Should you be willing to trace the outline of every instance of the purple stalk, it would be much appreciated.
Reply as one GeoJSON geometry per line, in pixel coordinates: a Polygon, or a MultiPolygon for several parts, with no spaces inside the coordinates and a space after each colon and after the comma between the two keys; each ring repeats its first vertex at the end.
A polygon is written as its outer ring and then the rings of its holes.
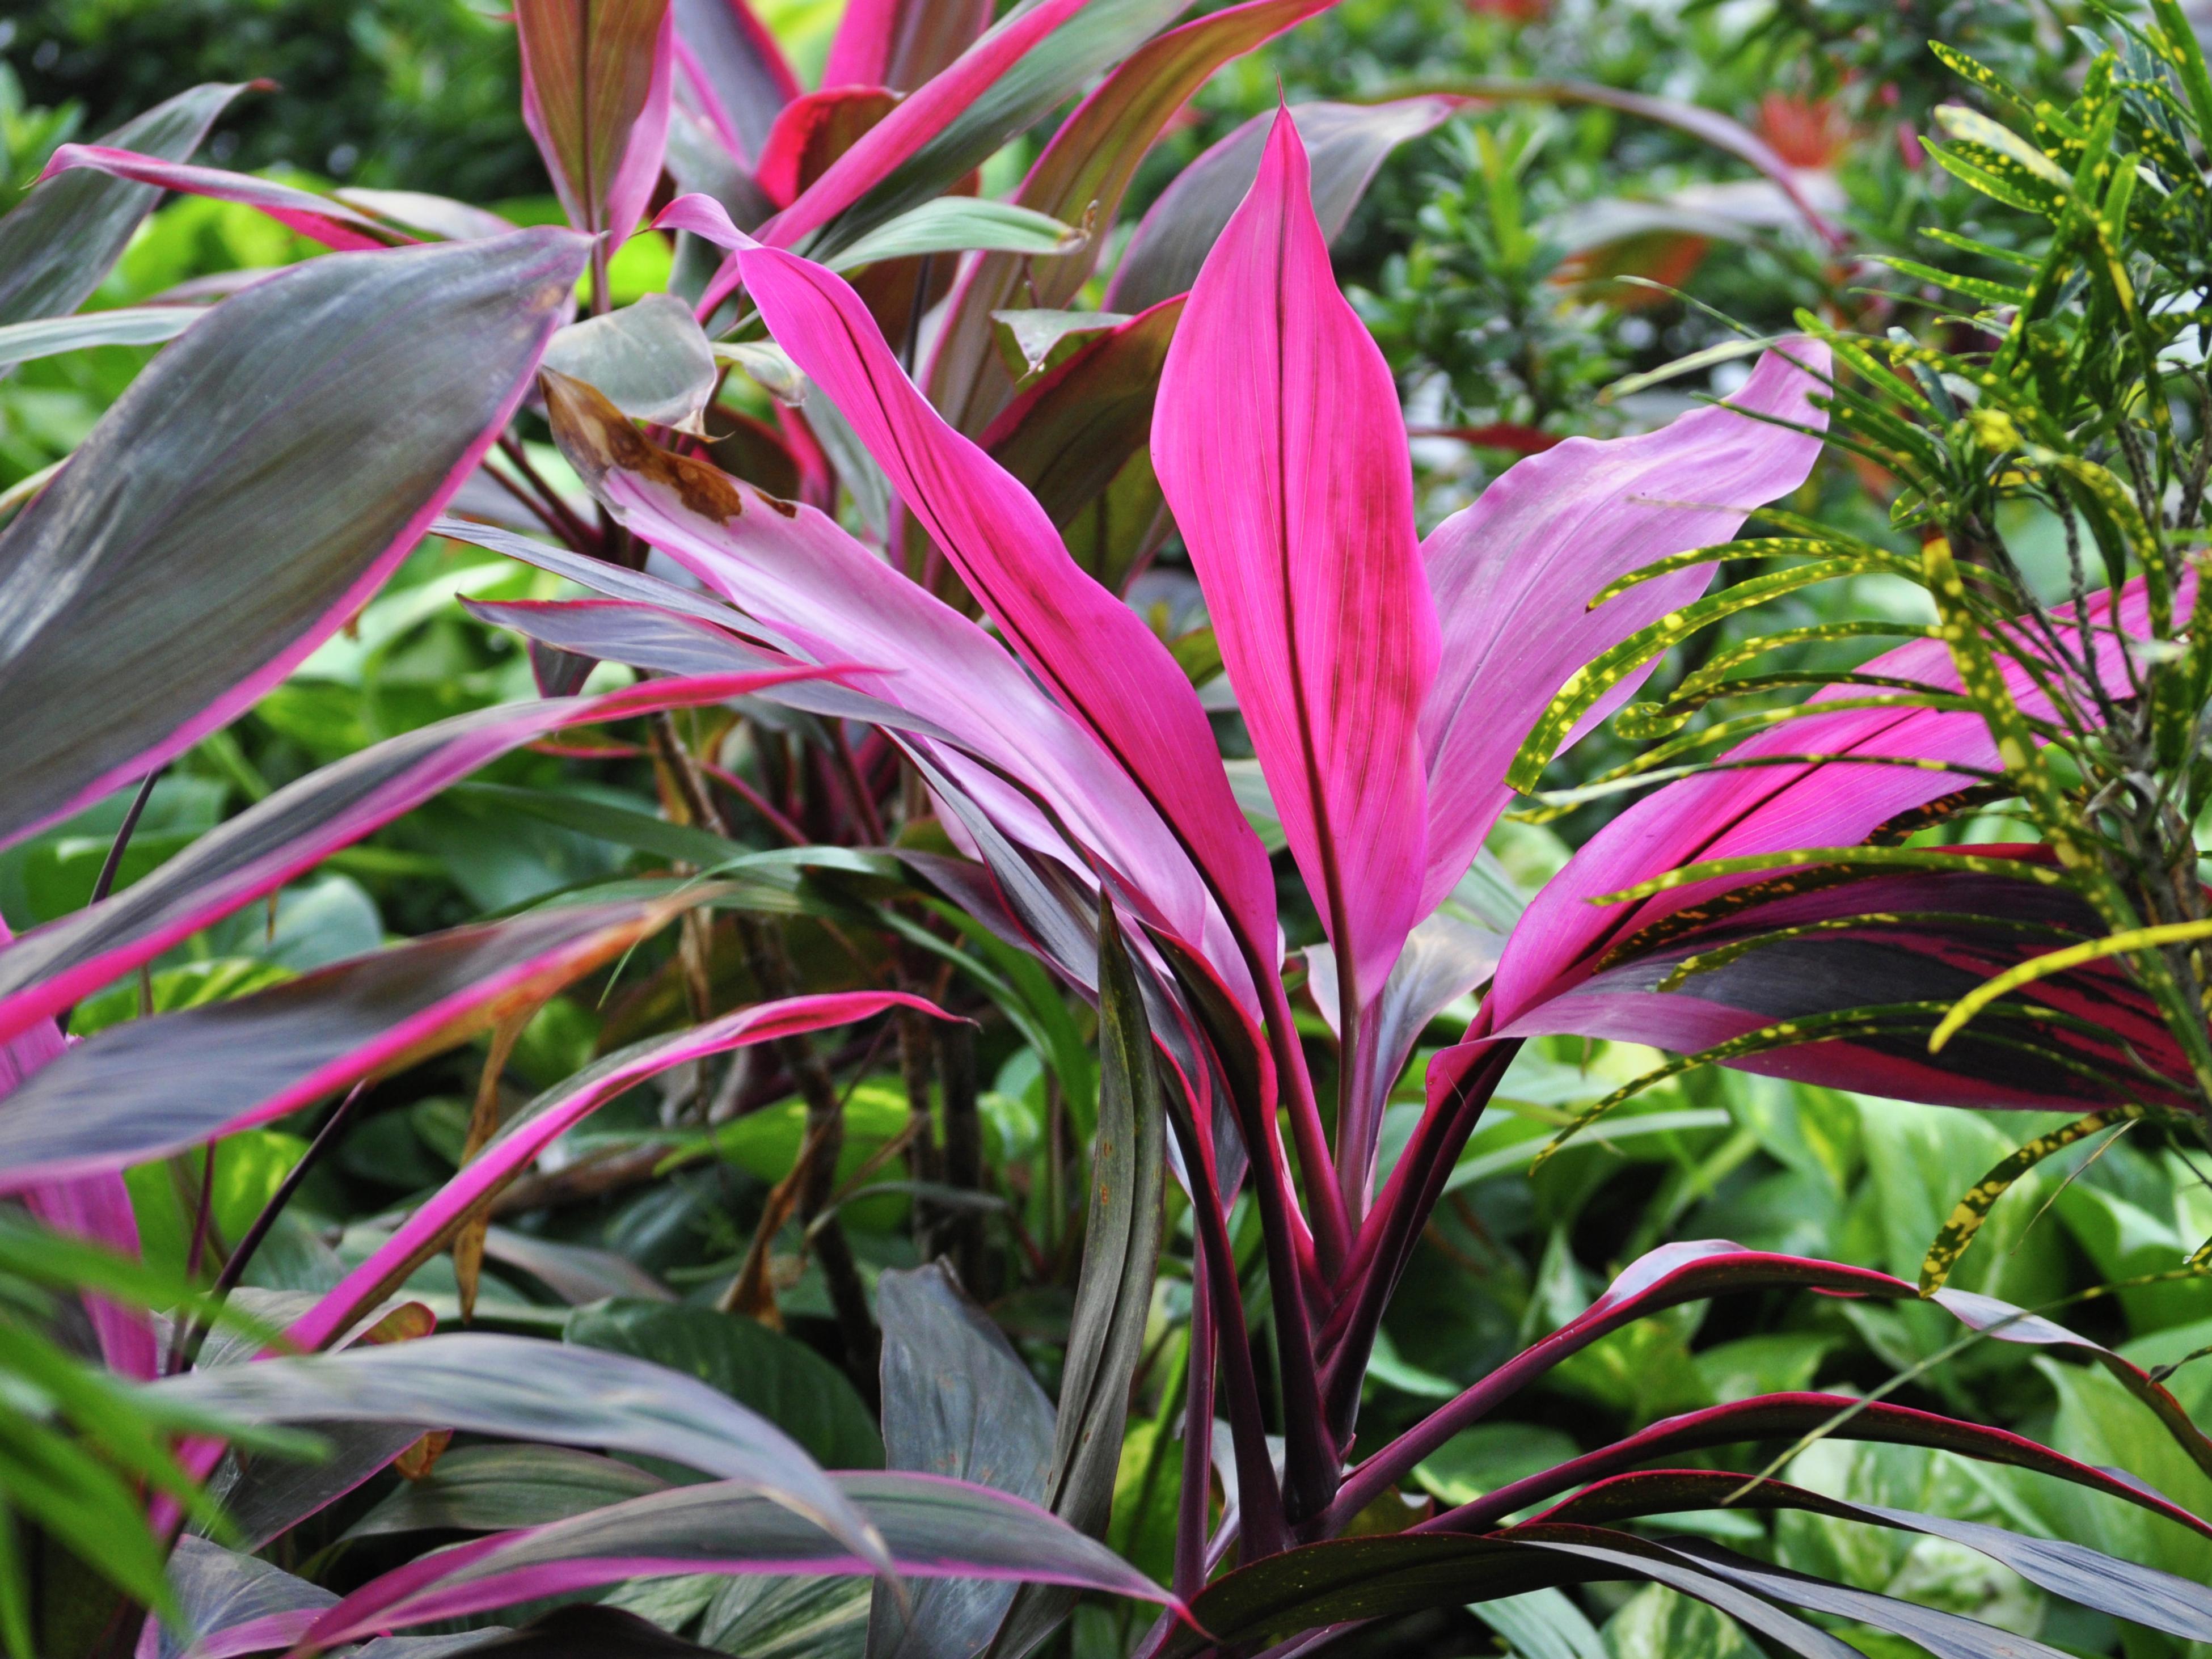
{"type": "Polygon", "coordinates": [[[1216,1368],[1212,1283],[1202,1254],[1193,1264],[1193,1300],[1188,1337],[1182,1476],[1172,1583],[1176,1594],[1188,1603],[1205,1587],[1204,1553],[1212,1471],[1212,1430],[1216,1368]]]}

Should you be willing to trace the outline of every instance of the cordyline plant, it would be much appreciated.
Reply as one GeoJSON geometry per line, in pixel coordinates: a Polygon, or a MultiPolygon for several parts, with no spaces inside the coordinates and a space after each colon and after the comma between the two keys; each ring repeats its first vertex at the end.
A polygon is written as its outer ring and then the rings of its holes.
{"type": "MultiPolygon", "coordinates": [[[[2185,31],[2044,119],[2064,164],[1967,125],[1949,159],[2053,210],[2042,285],[2011,309],[2000,350],[1892,370],[1860,342],[1779,342],[1731,403],[1609,443],[1573,440],[1516,468],[1425,542],[1389,371],[1330,272],[1327,246],[1376,157],[1449,106],[1288,112],[1229,141],[1188,172],[1136,231],[1097,313],[1068,311],[1133,168],[1167,118],[1218,64],[1318,7],[1236,6],[1153,38],[1178,9],[1055,0],[1015,9],[855,4],[832,55],[832,86],[804,96],[743,7],[523,5],[529,113],[574,229],[515,231],[436,198],[324,198],[175,161],[230,88],[173,110],[159,141],[64,149],[39,196],[0,223],[1,275],[35,317],[70,311],[98,279],[156,186],[260,205],[345,252],[254,283],[191,322],[0,538],[1,834],[17,837],[145,773],[246,707],[337,626],[433,524],[572,577],[599,597],[478,607],[531,641],[549,696],[395,738],[252,807],[153,874],[0,950],[0,1182],[54,1228],[136,1248],[121,1170],[355,1088],[488,1030],[495,1049],[558,987],[799,857],[718,869],[430,936],[229,1002],[118,1026],[68,1045],[53,1018],[499,753],[581,726],[641,719],[670,799],[694,831],[720,821],[712,764],[659,716],[761,696],[813,715],[843,836],[878,842],[892,805],[927,809],[964,857],[813,848],[815,860],[915,882],[1054,970],[1100,1015],[1097,1176],[1056,1409],[941,1267],[886,1274],[872,1311],[888,1472],[827,1472],[766,1420],[696,1380],[608,1352],[475,1334],[431,1335],[421,1305],[392,1299],[556,1137],[643,1079],[769,1041],[815,1107],[804,1035],[891,1015],[904,1042],[936,1011],[896,988],[778,998],[602,1057],[501,1123],[339,1285],[282,1310],[280,1341],[135,1311],[158,1298],[120,1274],[88,1283],[114,1376],[62,1414],[88,1431],[135,1408],[166,1433],[111,1460],[161,1488],[152,1522],[167,1540],[191,1481],[216,1472],[230,1516],[185,1539],[163,1579],[131,1558],[104,1565],[167,1619],[106,1637],[112,1650],[213,1655],[324,1650],[547,1595],[659,1574],[878,1574],[871,1650],[1021,1654],[1091,1589],[1163,1604],[1144,1649],[1176,1654],[1304,1648],[1358,1620],[1599,1580],[1656,1581],[1722,1609],[1778,1648],[1841,1659],[1851,1650],[1789,1607],[1889,1630],[1950,1655],[2056,1651],[1948,1614],[1620,1523],[1730,1505],[1792,1508],[1930,1534],[1978,1550],[2054,1594],[2187,1639],[2212,1639],[2203,1586],[2072,1546],[1714,1472],[1707,1451],[1826,1433],[1936,1449],[2044,1472],[2212,1534],[2212,1522],[2019,1436],[1881,1401],[1768,1395],[1679,1418],[1376,1536],[1372,1515],[1413,1466],[1464,1427],[1609,1332],[1660,1310],[1722,1294],[1797,1289],[1907,1299],[1924,1291],[1975,1332],[2105,1365],[2212,1473],[2212,1446],[2148,1375],[2017,1308],[1863,1269],[1706,1242],[1664,1246],[1586,1310],[1383,1446],[1360,1443],[1362,1383],[1413,1243],[1516,1048],[1549,1032],[1599,1033],[1825,1082],[1971,1106],[2081,1103],[2185,1119],[2203,1106],[2201,924],[2187,815],[2202,809],[2203,653],[2190,634],[2192,472],[2165,410],[2156,325],[2120,248],[2139,160],[2185,205],[2212,89],[2185,31]],[[1717,553],[1753,512],[1808,476],[1830,410],[1904,483],[1899,522],[1938,531],[1917,571],[1936,599],[1929,637],[1824,689],[1806,709],[1741,717],[1762,733],[1622,815],[1530,907],[1509,939],[1443,909],[1516,788],[1623,702],[1669,642],[1793,586],[1900,561],[1881,548],[1820,538],[1748,544],[1811,562],[1698,599],[1717,553]],[[340,1595],[253,1553],[404,1454],[426,1431],[459,1430],[678,1462],[703,1485],[603,1486],[611,1501],[431,1552],[340,1595]],[[1232,792],[1204,707],[1170,648],[1121,596],[1170,515],[1207,599],[1216,649],[1328,947],[1306,952],[1308,980],[1340,1037],[1333,1098],[1316,1088],[1286,981],[1268,857],[1232,792]],[[1104,1535],[1171,1178],[1195,1229],[1181,1520],[1164,1589],[1116,1558],[1104,1535]],[[2080,513],[2104,551],[2113,596],[2046,610],[2011,580],[1988,501],[2020,491],[2080,513]],[[664,169],[698,185],[659,222],[696,239],[695,305],[608,308],[611,245],[643,214],[664,169]],[[1430,1067],[1426,1105],[1386,1164],[1382,1115],[1419,1034],[1449,1003],[1488,982],[1468,1038],[1430,1067]],[[1006,205],[945,192],[1099,70],[1119,62],[1061,126],[1006,205]],[[1266,1328],[1280,1413],[1262,1402],[1230,1207],[1249,1189],[1264,1239],[1266,1328]],[[1906,843],[1948,808],[2016,800],[2042,840],[1963,848],[1906,843]],[[726,362],[792,400],[718,451],[707,401],[726,362]],[[595,523],[532,466],[507,428],[531,396],[598,506],[595,523]],[[442,518],[482,469],[562,544],[442,518]],[[310,1473],[227,1451],[217,1434],[338,1425],[310,1473]],[[910,374],[940,254],[972,252],[910,374]],[[577,696],[580,660],[643,672],[623,691],[577,696]],[[27,246],[16,219],[66,210],[81,230],[27,246]],[[2185,476],[2187,511],[2165,522],[2164,481],[2185,476]]],[[[46,1440],[3,1419],[9,1504],[82,1523],[46,1440]]],[[[572,1608],[500,1651],[674,1651],[631,1620],[572,1608]]],[[[1716,658],[1659,710],[1803,680],[1729,678],[1752,648],[1716,658]]],[[[29,1651],[19,1575],[0,1571],[0,1632],[29,1651]]],[[[749,921],[764,985],[778,978],[772,929],[749,921]]]]}

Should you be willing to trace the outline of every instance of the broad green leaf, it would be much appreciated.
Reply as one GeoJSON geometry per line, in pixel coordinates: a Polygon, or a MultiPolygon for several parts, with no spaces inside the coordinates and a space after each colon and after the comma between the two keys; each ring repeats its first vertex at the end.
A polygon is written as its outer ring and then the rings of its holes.
{"type": "Polygon", "coordinates": [[[1087,241],[1087,233],[1044,214],[1003,202],[969,197],[945,197],[925,201],[844,247],[827,263],[831,270],[844,271],[890,259],[978,250],[1046,257],[1070,252],[1087,241]]]}
{"type": "Polygon", "coordinates": [[[714,357],[702,329],[683,301],[665,294],[649,294],[628,307],[562,327],[547,343],[543,365],[595,386],[627,416],[645,422],[693,431],[718,378],[714,357]]]}
{"type": "Polygon", "coordinates": [[[774,1422],[827,1468],[871,1468],[883,1466],[882,1443],[859,1396],[841,1372],[801,1342],[738,1316],[722,1314],[706,1307],[618,1300],[575,1310],[568,1319],[563,1338],[568,1344],[635,1356],[698,1379],[774,1422]]]}

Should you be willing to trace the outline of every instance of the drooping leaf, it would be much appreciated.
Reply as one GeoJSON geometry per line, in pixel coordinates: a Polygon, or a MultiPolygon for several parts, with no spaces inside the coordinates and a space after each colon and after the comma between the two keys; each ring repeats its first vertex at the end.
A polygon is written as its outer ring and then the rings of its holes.
{"type": "Polygon", "coordinates": [[[505,1186],[557,1138],[602,1104],[670,1066],[747,1045],[866,1018],[899,1005],[935,1013],[932,1006],[896,993],[851,992],[797,997],[746,1008],[668,1037],[640,1042],[605,1056],[528,1104],[507,1121],[490,1142],[308,1314],[288,1328],[287,1337],[304,1347],[321,1346],[436,1250],[459,1223],[505,1186]]]}
{"type": "MultiPolygon", "coordinates": [[[[1591,657],[1696,598],[1710,574],[1702,566],[1645,583],[1593,609],[1590,602],[1616,578],[1664,556],[1729,539],[1753,509],[1797,487],[1819,456],[1821,440],[1773,421],[1820,428],[1826,417],[1809,402],[1828,366],[1826,348],[1800,340],[1768,352],[1729,404],[1684,416],[1658,432],[1620,441],[1572,440],[1522,460],[1430,537],[1424,549],[1445,632],[1443,665],[1421,722],[1429,772],[1431,843],[1422,895],[1425,908],[1455,886],[1510,796],[1504,773],[1553,696],[1591,657]]],[[[1636,679],[1621,684],[1559,739],[1571,743],[1633,693],[1636,679]]]]}
{"type": "Polygon", "coordinates": [[[546,909],[499,922],[449,931],[304,975],[246,997],[110,1027],[52,1062],[12,1095],[0,1121],[0,1190],[17,1191],[39,1180],[118,1169],[280,1116],[363,1077],[398,1068],[465,1040],[509,1007],[527,1006],[657,931],[692,901],[684,896],[625,903],[546,909]]]}
{"type": "Polygon", "coordinates": [[[568,726],[758,691],[781,675],[738,672],[734,662],[716,665],[704,677],[656,681],[592,698],[546,700],[468,713],[386,740],[306,775],[210,831],[154,872],[93,907],[76,911],[0,948],[0,1036],[25,1031],[207,925],[271,891],[337,849],[365,836],[502,753],[568,726]]]}
{"type": "MultiPolygon", "coordinates": [[[[891,1467],[993,1488],[1035,1504],[1043,1498],[1054,1437],[1054,1408],[1002,1334],[964,1294],[943,1263],[885,1273],[878,1281],[878,1313],[883,1329],[884,1444],[891,1467]]],[[[905,1609],[879,1585],[869,1621],[868,1659],[951,1659],[981,1651],[1005,1616],[1017,1587],[1002,1580],[951,1580],[922,1587],[905,1609]]]]}
{"type": "Polygon", "coordinates": [[[853,1554],[878,1568],[888,1564],[882,1543],[864,1516],[794,1442],[769,1423],[702,1382],[625,1355],[495,1334],[459,1334],[187,1372],[152,1385],[157,1398],[221,1412],[250,1424],[308,1423],[320,1420],[378,1421],[593,1446],[665,1458],[701,1470],[775,1505],[818,1549],[853,1554]]]}
{"type": "Polygon", "coordinates": [[[609,234],[617,245],[635,229],[660,173],[670,106],[675,25],[668,0],[519,0],[514,15],[523,69],[523,114],[573,226],[590,235],[609,234]]]}
{"type": "Polygon", "coordinates": [[[225,301],[167,349],[120,397],[52,483],[0,534],[0,697],[40,716],[12,721],[0,744],[0,770],[11,781],[0,836],[10,841],[170,757],[250,706],[376,590],[488,447],[519,398],[584,258],[582,240],[564,231],[532,230],[481,242],[313,260],[225,301]],[[104,678],[106,694],[87,698],[82,687],[104,678]],[[118,681],[107,671],[124,660],[134,672],[118,681]]]}
{"type": "MultiPolygon", "coordinates": [[[[161,198],[160,188],[86,172],[49,179],[13,205],[0,221],[0,324],[9,325],[71,313],[102,282],[140,223],[161,198]]],[[[214,122],[244,86],[209,83],[183,92],[100,137],[99,144],[179,161],[192,154],[214,122]]]]}
{"type": "Polygon", "coordinates": [[[714,390],[719,372],[704,333],[684,303],[665,294],[651,294],[619,311],[572,324],[558,331],[546,346],[543,366],[592,385],[629,416],[657,424],[692,428],[714,390]]]}
{"type": "MultiPolygon", "coordinates": [[[[819,267],[769,247],[738,251],[746,282],[773,334],[852,422],[904,501],[1023,659],[1131,775],[1205,872],[1222,908],[1247,939],[1272,939],[1273,893],[1263,853],[1230,794],[1206,717],[1180,668],[1139,617],[1076,568],[1038,504],[973,443],[950,429],[911,384],[850,287],[819,267]]],[[[1176,893],[1146,889],[1179,937],[1195,943],[1205,937],[1201,898],[1194,884],[1176,893]]]]}
{"type": "MultiPolygon", "coordinates": [[[[1150,209],[1127,246],[1104,299],[1109,309],[1138,313],[1191,289],[1210,251],[1257,177],[1274,117],[1255,116],[1184,169],[1150,209]]],[[[1460,107],[1460,100],[1446,97],[1419,97],[1371,105],[1310,103],[1289,110],[1310,160],[1314,213],[1326,240],[1340,233],[1381,163],[1400,144],[1432,131],[1460,107]]]]}
{"type": "MultiPolygon", "coordinates": [[[[1419,911],[1425,792],[1416,724],[1437,667],[1437,628],[1414,526],[1410,464],[1395,383],[1377,346],[1335,285],[1296,125],[1279,112],[1254,187],[1208,254],[1168,351],[1151,442],[1155,467],[1205,592],[1224,662],[1293,854],[1337,951],[1346,1026],[1381,989],[1419,911]]],[[[1357,1100],[1338,1133],[1345,1182],[1366,1167],[1380,1103],[1357,1100]]]]}
{"type": "Polygon", "coordinates": [[[991,22],[991,8],[979,0],[856,0],[846,8],[826,59],[823,79],[823,87],[879,86],[903,92],[919,87],[953,62],[991,22]]]}
{"type": "MultiPolygon", "coordinates": [[[[492,1608],[539,1595],[667,1573],[867,1573],[871,1561],[840,1547],[791,1508],[740,1483],[717,1482],[649,1495],[553,1525],[477,1540],[410,1564],[366,1584],[320,1618],[308,1638],[327,1646],[380,1630],[492,1608]]],[[[1161,1603],[1172,1599],[1107,1550],[1031,1505],[988,1488],[915,1474],[880,1473],[829,1477],[832,1491],[868,1522],[901,1576],[1059,1582],[1161,1603]]],[[[257,1633],[250,1625],[228,1632],[226,1653],[251,1653],[257,1633]]]]}
{"type": "Polygon", "coordinates": [[[617,1300],[575,1310],[564,1328],[565,1341],[632,1355],[699,1378],[776,1424],[827,1469],[881,1468],[884,1448],[866,1407],[842,1374],[805,1344],[744,1317],[705,1308],[617,1300]]]}

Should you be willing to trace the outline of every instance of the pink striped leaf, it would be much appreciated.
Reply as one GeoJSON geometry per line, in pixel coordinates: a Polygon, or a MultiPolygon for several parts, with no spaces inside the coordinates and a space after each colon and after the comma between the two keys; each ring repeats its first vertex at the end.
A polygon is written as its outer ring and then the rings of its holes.
{"type": "MultiPolygon", "coordinates": [[[[883,366],[848,349],[820,361],[874,426],[874,441],[894,453],[888,422],[896,418],[902,438],[933,445],[913,452],[932,498],[952,498],[963,533],[1018,593],[1020,619],[1037,628],[1094,699],[1123,698],[1105,717],[1110,731],[1136,726],[1139,744],[1154,755],[1177,743],[1175,788],[1147,788],[1167,766],[1132,778],[1106,746],[1028,677],[1002,646],[811,508],[779,501],[695,460],[654,449],[588,387],[549,380],[549,407],[563,453],[609,512],[751,617],[763,636],[803,659],[831,658],[848,666],[840,682],[915,715],[956,738],[959,752],[935,750],[941,768],[983,799],[1015,838],[1065,860],[1069,836],[1091,853],[1146,917],[1199,946],[1210,936],[1206,890],[1170,824],[1190,822],[1209,771],[1218,802],[1206,824],[1229,858],[1243,858],[1249,911],[1264,915],[1271,949],[1273,923],[1264,854],[1235,807],[1189,683],[1136,616],[1075,570],[1034,502],[963,439],[947,431],[891,363],[898,392],[864,406],[868,371],[883,366]],[[1170,677],[1180,699],[1160,721],[1130,704],[1170,677]],[[1047,564],[1048,591],[1024,584],[1016,560],[1047,564]],[[987,503],[960,498],[956,479],[991,483],[987,503]],[[1049,806],[1060,828],[1023,798],[1023,788],[1049,806]],[[1101,639],[1129,640],[1129,652],[1100,650],[1101,639]]],[[[872,322],[842,280],[786,254],[761,254],[777,262],[766,286],[779,306],[788,287],[810,306],[828,290],[842,298],[835,327],[856,326],[882,351],[872,322]]],[[[1227,972],[1236,970],[1236,952],[1215,946],[1227,972]]]]}
{"type": "Polygon", "coordinates": [[[544,908],[499,922],[459,928],[325,968],[252,995],[112,1026],[47,1065],[13,1093],[0,1116],[0,1193],[15,1193],[44,1182],[114,1170],[279,1117],[366,1076],[394,1071],[470,1037],[512,1010],[528,1006],[648,936],[712,888],[653,901],[544,908]]]}
{"type": "Polygon", "coordinates": [[[337,200],[285,184],[246,174],[139,155],[125,149],[73,143],[58,148],[40,176],[42,182],[74,169],[90,168],[137,184],[252,206],[295,232],[338,251],[374,250],[403,245],[416,240],[337,200]]]}
{"type": "Polygon", "coordinates": [[[1309,188],[1309,166],[1293,121],[1279,112],[1255,184],[1206,260],[1167,355],[1152,434],[1154,465],[1205,592],[1223,657],[1285,834],[1336,950],[1346,1026],[1385,981],[1419,911],[1425,794],[1417,722],[1437,666],[1437,629],[1413,521],[1411,465],[1394,380],[1366,329],[1337,289],[1309,188]]]}
{"type": "MultiPolygon", "coordinates": [[[[1457,884],[1513,793],[1504,778],[1524,737],[1570,676],[1599,653],[1694,599],[1710,580],[1710,566],[1650,580],[1591,610],[1589,599],[1620,576],[1670,555],[1729,540],[1753,509],[1796,488],[1819,456],[1826,416],[1809,402],[1829,368],[1826,346],[1794,342],[1763,356],[1750,380],[1723,405],[1692,411],[1656,432],[1610,441],[1577,437],[1518,463],[1431,536],[1423,548],[1444,631],[1443,665],[1420,720],[1428,773],[1429,848],[1420,908],[1429,910],[1457,884]],[[1804,434],[1772,422],[1790,422],[1815,429],[1804,434]]],[[[1578,737],[1631,696],[1642,676],[1612,693],[1574,729],[1578,737]]]]}
{"type": "Polygon", "coordinates": [[[362,605],[409,551],[504,426],[565,308],[587,248],[574,233],[547,228],[469,243],[319,258],[264,280],[216,307],[169,347],[118,398],[57,478],[0,533],[0,702],[16,714],[0,732],[0,773],[9,783],[0,812],[0,844],[16,839],[169,758],[250,707],[362,605]]]}
{"type": "Polygon", "coordinates": [[[660,174],[666,137],[675,56],[675,21],[668,0],[517,0],[514,14],[523,72],[523,114],[572,226],[592,236],[607,235],[617,245],[635,230],[660,174]]]}
{"type": "MultiPolygon", "coordinates": [[[[1752,873],[1677,886],[1636,902],[1596,906],[1589,901],[1696,863],[1808,848],[1853,846],[1881,827],[1976,783],[1976,774],[1879,763],[1885,757],[1906,757],[1987,770],[1998,765],[1995,747],[1979,714],[1886,706],[1797,719],[1727,750],[1727,761],[1806,754],[1829,757],[1804,764],[1760,765],[1685,778],[1636,803],[1603,828],[1534,899],[1508,944],[1493,991],[1498,1030],[1589,972],[1608,948],[1725,890],[1761,878],[1752,873]]],[[[2099,670],[2109,684],[2124,684],[2122,634],[2139,640],[2148,635],[2148,600],[2139,578],[2123,589],[2115,629],[2109,593],[2092,598],[2088,612],[2099,670]]],[[[1863,664],[1859,672],[1909,681],[1936,691],[1958,691],[1960,683],[1945,643],[1934,639],[1914,641],[1863,664]]],[[[2024,714],[2048,719],[2054,714],[2049,697],[2014,663],[2000,659],[2007,684],[2024,714]]],[[[2187,617],[2197,594],[2193,574],[2177,587],[2176,612],[2187,617]]],[[[1816,693],[1810,705],[1851,694],[1852,687],[1816,693]]],[[[2070,605],[2057,611],[2061,627],[2073,627],[2070,605]]]]}
{"type": "Polygon", "coordinates": [[[550,699],[471,712],[387,739],[298,780],[208,833],[151,874],[103,901],[0,947],[0,1036],[22,1033],[27,1042],[59,1011],[389,822],[501,754],[564,728],[750,694],[820,672],[813,668],[744,672],[727,660],[687,679],[655,680],[596,697],[550,699]]]}
{"type": "Polygon", "coordinates": [[[775,37],[752,10],[747,0],[670,0],[675,28],[676,98],[703,118],[738,165],[754,168],[776,113],[803,90],[775,37]]]}
{"type": "MultiPolygon", "coordinates": [[[[872,1571],[870,1564],[772,1499],[734,1482],[718,1482],[647,1495],[563,1522],[468,1543],[421,1559],[362,1586],[308,1626],[305,1640],[324,1647],[391,1628],[486,1610],[522,1600],[659,1574],[859,1574],[872,1571]]],[[[897,1572],[904,1576],[1053,1583],[1175,1607],[1173,1597],[1104,1547],[1035,1505],[991,1488],[926,1474],[889,1472],[830,1475],[833,1490],[870,1522],[897,1572]]],[[[273,1636],[246,1624],[224,1633],[201,1650],[206,1659],[253,1652],[273,1636]]]]}
{"type": "Polygon", "coordinates": [[[551,1142],[610,1100],[671,1066],[746,1046],[866,1018],[900,1006],[944,1017],[933,1005],[898,993],[848,992],[799,997],[745,1008],[669,1037],[647,1041],[602,1058],[524,1108],[466,1164],[342,1282],[286,1331],[289,1340],[308,1349],[326,1345],[437,1249],[457,1223],[524,1170],[551,1142]]]}

